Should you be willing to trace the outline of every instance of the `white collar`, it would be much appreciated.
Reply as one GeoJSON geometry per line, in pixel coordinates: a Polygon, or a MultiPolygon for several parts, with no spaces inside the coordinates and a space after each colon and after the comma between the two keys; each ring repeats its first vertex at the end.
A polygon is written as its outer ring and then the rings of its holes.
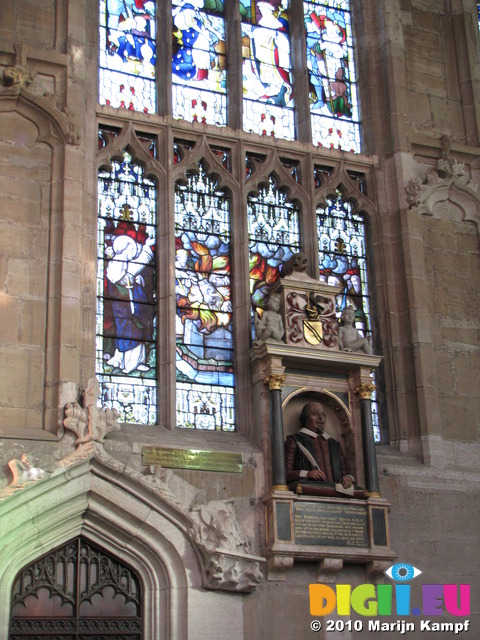
{"type": "MultiPolygon", "coordinates": [[[[317,438],[319,434],[305,427],[302,427],[299,431],[299,433],[303,433],[313,438],[317,438]]],[[[320,435],[324,438],[323,439],[327,440],[331,437],[330,436],[324,432],[320,435]]]]}

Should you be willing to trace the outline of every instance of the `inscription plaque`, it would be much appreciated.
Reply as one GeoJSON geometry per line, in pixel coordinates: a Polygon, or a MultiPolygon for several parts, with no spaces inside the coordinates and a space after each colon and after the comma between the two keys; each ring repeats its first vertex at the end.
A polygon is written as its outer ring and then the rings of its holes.
{"type": "Polygon", "coordinates": [[[238,473],[242,473],[242,456],[240,453],[218,452],[206,450],[180,449],[157,447],[142,447],[143,465],[153,465],[157,464],[163,467],[196,470],[238,473]]]}
{"type": "Polygon", "coordinates": [[[302,502],[294,505],[294,528],[295,540],[296,544],[348,547],[368,547],[367,524],[367,513],[365,508],[359,505],[328,503],[314,503],[302,502]]]}

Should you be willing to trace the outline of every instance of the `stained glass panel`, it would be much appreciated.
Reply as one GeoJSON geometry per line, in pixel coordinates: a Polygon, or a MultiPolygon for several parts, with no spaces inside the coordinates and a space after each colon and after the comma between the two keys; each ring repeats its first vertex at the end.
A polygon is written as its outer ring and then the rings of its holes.
{"type": "Polygon", "coordinates": [[[262,135],[294,140],[295,135],[294,118],[294,105],[290,53],[289,22],[289,0],[240,0],[242,38],[244,130],[262,135]]]}
{"type": "Polygon", "coordinates": [[[335,195],[326,199],[326,205],[317,207],[317,227],[319,247],[319,268],[320,280],[342,287],[342,291],[337,298],[337,315],[341,316],[341,311],[347,306],[353,306],[355,310],[355,325],[362,335],[369,335],[371,330],[369,298],[365,244],[365,223],[362,215],[356,212],[352,203],[345,200],[338,189],[335,195]]]}
{"type": "Polygon", "coordinates": [[[173,0],[173,41],[172,80],[173,114],[175,118],[187,121],[218,125],[226,125],[226,60],[225,27],[223,12],[223,0],[173,0]]]}
{"type": "Polygon", "coordinates": [[[277,187],[274,177],[270,176],[268,184],[260,188],[258,194],[250,194],[247,201],[250,268],[250,287],[253,311],[265,308],[266,299],[274,282],[280,277],[281,267],[292,255],[300,250],[299,209],[296,204],[288,200],[286,192],[277,187]]]}
{"type": "Polygon", "coordinates": [[[336,148],[348,151],[360,152],[359,110],[358,105],[349,0],[313,0],[304,2],[304,11],[309,79],[312,140],[315,145],[330,148],[336,148]]]}
{"type": "Polygon", "coordinates": [[[99,79],[99,100],[100,104],[147,113],[155,113],[156,108],[155,91],[155,65],[156,51],[155,38],[156,2],[152,0],[100,0],[99,43],[100,60],[99,79]]]}
{"type": "Polygon", "coordinates": [[[144,424],[156,424],[156,277],[155,254],[156,216],[156,187],[154,182],[145,176],[142,167],[134,163],[132,156],[125,150],[122,161],[113,161],[111,170],[100,170],[98,182],[99,213],[98,218],[98,248],[96,370],[101,390],[99,402],[102,407],[119,410],[122,421],[144,424]]]}
{"type": "Polygon", "coordinates": [[[234,431],[234,391],[230,239],[230,209],[228,195],[217,187],[217,182],[206,174],[204,167],[200,162],[197,173],[189,173],[187,183],[177,183],[175,193],[175,220],[176,254],[175,264],[177,313],[176,318],[177,426],[189,428],[228,431],[234,431]]]}

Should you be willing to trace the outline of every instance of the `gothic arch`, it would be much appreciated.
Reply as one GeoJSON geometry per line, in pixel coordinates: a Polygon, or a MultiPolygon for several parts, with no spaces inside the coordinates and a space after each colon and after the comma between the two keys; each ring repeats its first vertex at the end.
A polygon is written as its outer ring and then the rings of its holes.
{"type": "Polygon", "coordinates": [[[144,594],[145,639],[155,640],[181,640],[187,638],[187,587],[200,587],[202,582],[198,561],[198,553],[186,535],[189,523],[174,507],[156,496],[131,475],[121,474],[121,470],[104,463],[99,457],[94,457],[55,472],[50,477],[5,494],[2,507],[4,514],[3,522],[8,524],[0,539],[1,550],[0,575],[0,627],[7,638],[11,592],[11,587],[20,570],[41,555],[80,535],[107,550],[133,568],[142,579],[144,594]]]}

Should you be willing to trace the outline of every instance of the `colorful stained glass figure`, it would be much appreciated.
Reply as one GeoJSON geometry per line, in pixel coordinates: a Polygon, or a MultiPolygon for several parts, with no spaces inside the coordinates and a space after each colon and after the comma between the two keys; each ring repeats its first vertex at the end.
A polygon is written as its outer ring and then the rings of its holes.
{"type": "Polygon", "coordinates": [[[122,161],[113,160],[111,170],[100,170],[98,182],[98,256],[96,346],[96,371],[100,386],[100,406],[118,410],[123,421],[144,424],[156,424],[156,380],[157,376],[156,355],[156,270],[155,257],[156,213],[156,187],[154,181],[146,177],[141,166],[136,164],[128,151],[124,151],[122,161]]]}
{"type": "Polygon", "coordinates": [[[100,37],[99,103],[105,105],[148,113],[156,113],[155,89],[155,60],[156,56],[155,39],[156,4],[155,0],[100,0],[100,19],[99,23],[100,37]]]}
{"type": "Polygon", "coordinates": [[[173,114],[175,118],[191,122],[198,122],[220,126],[226,125],[226,60],[225,25],[222,0],[173,0],[173,31],[172,86],[173,114]]]}
{"type": "Polygon", "coordinates": [[[304,13],[306,34],[307,64],[309,75],[310,105],[313,143],[319,146],[357,152],[361,152],[360,139],[359,112],[358,106],[349,0],[312,0],[304,2],[304,13]]]}
{"type": "Polygon", "coordinates": [[[371,332],[369,294],[367,276],[365,225],[363,216],[355,210],[354,205],[343,197],[341,191],[337,190],[336,194],[326,199],[326,205],[317,207],[318,256],[320,280],[333,285],[342,286],[342,291],[337,297],[337,314],[339,318],[345,306],[353,306],[355,310],[355,325],[362,335],[368,336],[371,332]]]}
{"type": "Polygon", "coordinates": [[[293,92],[290,53],[289,22],[289,0],[240,0],[243,72],[243,92],[244,130],[266,136],[271,136],[291,140],[295,137],[293,92]]]}
{"type": "Polygon", "coordinates": [[[288,200],[286,192],[278,188],[274,177],[270,175],[268,183],[260,188],[258,194],[249,194],[247,202],[250,270],[250,287],[253,313],[263,309],[272,286],[281,274],[281,267],[293,254],[300,251],[299,208],[297,204],[288,200]]]}
{"type": "Polygon", "coordinates": [[[227,193],[218,188],[217,181],[207,175],[203,163],[198,164],[198,173],[187,173],[187,183],[177,182],[175,192],[175,229],[176,251],[175,267],[176,283],[176,378],[177,426],[189,428],[228,431],[235,431],[234,412],[234,387],[230,241],[230,205],[227,193]]]}

